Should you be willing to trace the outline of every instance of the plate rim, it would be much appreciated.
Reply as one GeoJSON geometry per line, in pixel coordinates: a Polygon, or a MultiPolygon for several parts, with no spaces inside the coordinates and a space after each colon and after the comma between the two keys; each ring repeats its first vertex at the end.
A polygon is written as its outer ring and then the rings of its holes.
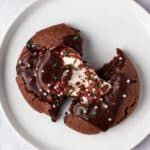
{"type": "MultiPolygon", "coordinates": [[[[29,8],[38,2],[40,1],[38,0],[33,0],[25,4],[25,5],[13,18],[9,23],[6,31],[3,35],[2,40],[0,42],[0,51],[2,50],[3,44],[7,38],[11,29],[14,25],[19,19],[22,15],[22,14],[26,13],[29,8]]],[[[4,107],[2,103],[2,99],[3,99],[1,95],[1,90],[0,93],[0,112],[1,112],[4,119],[13,130],[23,141],[27,143],[34,149],[39,149],[33,142],[22,134],[12,122],[9,118],[4,107]]],[[[126,3],[129,3],[129,5],[132,5],[133,10],[135,10],[136,15],[139,15],[139,17],[142,17],[143,21],[144,19],[146,23],[147,21],[147,25],[150,25],[150,14],[140,5],[135,1],[131,0],[126,0],[126,3]]],[[[147,128],[147,132],[142,138],[141,136],[139,141],[134,143],[133,145],[132,143],[128,149],[131,149],[135,147],[150,134],[150,127],[148,130],[147,128]]]]}

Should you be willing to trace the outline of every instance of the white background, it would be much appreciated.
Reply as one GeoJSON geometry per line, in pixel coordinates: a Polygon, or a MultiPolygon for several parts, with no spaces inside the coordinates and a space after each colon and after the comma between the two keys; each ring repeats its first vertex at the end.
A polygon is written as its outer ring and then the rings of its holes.
{"type": "MultiPolygon", "coordinates": [[[[2,115],[1,111],[0,114],[0,150],[33,150],[29,144],[22,140],[10,126],[7,122],[2,115]]],[[[15,15],[20,11],[23,6],[29,2],[31,2],[31,0],[0,0],[0,42],[3,37],[5,32],[6,31],[9,24],[15,15]]],[[[148,136],[145,140],[138,145],[134,150],[150,150],[150,136],[148,136]]],[[[150,0],[135,0],[138,2],[148,11],[150,12],[150,0]]]]}

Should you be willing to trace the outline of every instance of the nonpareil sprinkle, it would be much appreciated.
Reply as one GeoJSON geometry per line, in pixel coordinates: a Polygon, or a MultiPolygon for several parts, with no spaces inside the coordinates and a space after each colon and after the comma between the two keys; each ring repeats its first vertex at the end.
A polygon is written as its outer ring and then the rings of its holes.
{"type": "Polygon", "coordinates": [[[32,41],[30,39],[27,43],[27,47],[30,48],[32,47],[32,41]]]}
{"type": "Polygon", "coordinates": [[[62,52],[64,53],[63,54],[66,56],[70,55],[68,54],[70,53],[66,50],[62,52]]]}
{"type": "Polygon", "coordinates": [[[66,96],[69,97],[70,95],[70,93],[66,93],[66,96]]]}
{"type": "Polygon", "coordinates": [[[79,35],[77,34],[75,34],[73,38],[74,40],[78,40],[79,39],[79,35]]]}

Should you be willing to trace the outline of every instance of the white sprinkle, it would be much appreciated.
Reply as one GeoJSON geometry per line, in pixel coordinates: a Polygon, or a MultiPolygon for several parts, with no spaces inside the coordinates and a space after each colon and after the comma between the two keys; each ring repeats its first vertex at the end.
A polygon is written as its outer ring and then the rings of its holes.
{"type": "Polygon", "coordinates": [[[94,107],[95,110],[99,108],[98,107],[97,105],[95,106],[94,107]]]}
{"type": "Polygon", "coordinates": [[[96,89],[94,88],[92,90],[94,93],[96,89]]]}
{"type": "Polygon", "coordinates": [[[27,63],[27,67],[30,67],[32,65],[28,64],[27,63]]]}
{"type": "Polygon", "coordinates": [[[88,93],[88,97],[89,96],[92,94],[88,93]]]}
{"type": "Polygon", "coordinates": [[[35,46],[35,44],[32,44],[32,48],[36,47],[35,46]]]}
{"type": "Polygon", "coordinates": [[[45,92],[42,94],[45,96],[48,94],[45,92]]]}
{"type": "Polygon", "coordinates": [[[66,73],[70,72],[68,71],[70,70],[66,70],[66,73]]]}
{"type": "Polygon", "coordinates": [[[54,104],[51,106],[54,108],[56,108],[56,105],[54,104]]]}
{"type": "Polygon", "coordinates": [[[130,83],[131,81],[129,79],[125,82],[130,83]]]}
{"type": "Polygon", "coordinates": [[[34,69],[37,71],[38,71],[38,68],[34,69]]]}
{"type": "Polygon", "coordinates": [[[33,55],[36,56],[37,54],[35,51],[33,55]]]}
{"type": "Polygon", "coordinates": [[[44,71],[45,70],[40,71],[43,73],[44,71]]]}
{"type": "Polygon", "coordinates": [[[46,85],[49,87],[52,85],[48,84],[46,85]]]}
{"type": "Polygon", "coordinates": [[[125,94],[123,94],[122,97],[125,98],[128,96],[125,94]]]}
{"type": "Polygon", "coordinates": [[[47,93],[50,93],[50,90],[48,88],[47,93]]]}
{"type": "Polygon", "coordinates": [[[70,110],[69,112],[68,110],[67,114],[71,114],[70,110]]]}
{"type": "Polygon", "coordinates": [[[57,89],[59,87],[56,85],[52,88],[57,89]]]}
{"type": "Polygon", "coordinates": [[[123,57],[119,57],[119,60],[123,60],[123,57]]]}
{"type": "Polygon", "coordinates": [[[37,77],[37,74],[35,72],[34,76],[37,77]]]}
{"type": "Polygon", "coordinates": [[[88,112],[85,110],[83,110],[83,113],[86,114],[88,112]]]}
{"type": "Polygon", "coordinates": [[[86,103],[88,102],[86,97],[82,96],[84,97],[81,98],[85,104],[86,103]]]}
{"type": "Polygon", "coordinates": [[[112,119],[113,118],[108,118],[108,122],[109,120],[111,123],[112,119]]]}
{"type": "Polygon", "coordinates": [[[89,80],[89,83],[92,83],[92,80],[89,80]]]}
{"type": "Polygon", "coordinates": [[[63,55],[63,52],[59,53],[62,55],[63,55]]]}
{"type": "Polygon", "coordinates": [[[98,99],[102,102],[103,100],[103,98],[98,99]]]}
{"type": "Polygon", "coordinates": [[[63,95],[63,92],[61,92],[60,95],[63,95]]]}
{"type": "Polygon", "coordinates": [[[88,89],[84,90],[87,92],[88,92],[88,89]]]}
{"type": "Polygon", "coordinates": [[[22,63],[20,59],[19,62],[20,65],[22,63]]]}
{"type": "Polygon", "coordinates": [[[97,99],[96,95],[95,97],[94,95],[94,99],[97,99]]]}
{"type": "Polygon", "coordinates": [[[42,92],[42,89],[39,89],[40,92],[42,92]]]}
{"type": "Polygon", "coordinates": [[[104,103],[102,105],[106,110],[108,107],[108,105],[104,103]]]}

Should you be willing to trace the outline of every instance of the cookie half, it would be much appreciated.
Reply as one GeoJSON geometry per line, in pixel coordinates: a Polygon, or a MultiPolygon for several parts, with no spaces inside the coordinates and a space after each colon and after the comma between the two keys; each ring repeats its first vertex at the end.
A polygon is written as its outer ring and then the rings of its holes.
{"type": "Polygon", "coordinates": [[[64,119],[65,124],[69,127],[79,132],[87,134],[95,134],[100,132],[101,131],[105,131],[119,123],[125,119],[134,110],[139,98],[140,85],[139,80],[136,69],[135,68],[129,59],[123,52],[122,50],[118,49],[117,50],[117,56],[113,58],[110,62],[106,64],[99,70],[98,70],[97,74],[111,84],[112,87],[110,91],[105,95],[104,95],[92,103],[93,104],[88,103],[85,105],[83,105],[81,100],[74,100],[71,106],[69,111],[66,115],[64,119]]]}

